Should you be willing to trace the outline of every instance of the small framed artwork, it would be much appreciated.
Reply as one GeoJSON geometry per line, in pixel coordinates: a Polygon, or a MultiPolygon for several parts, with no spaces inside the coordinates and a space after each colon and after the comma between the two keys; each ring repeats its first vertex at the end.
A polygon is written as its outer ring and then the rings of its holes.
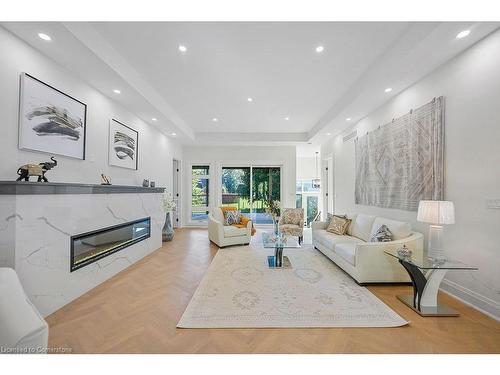
{"type": "Polygon", "coordinates": [[[109,165],[138,170],[138,137],[139,133],[135,130],[114,119],[110,120],[109,143],[109,165]]]}
{"type": "Polygon", "coordinates": [[[86,104],[24,72],[21,76],[20,106],[19,117],[19,148],[85,160],[86,116],[87,108],[86,104]]]}

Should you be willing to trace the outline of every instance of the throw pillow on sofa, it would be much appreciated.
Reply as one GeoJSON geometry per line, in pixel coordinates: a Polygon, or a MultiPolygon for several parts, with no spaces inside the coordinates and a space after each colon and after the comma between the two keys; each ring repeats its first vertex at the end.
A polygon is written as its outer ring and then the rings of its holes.
{"type": "Polygon", "coordinates": [[[225,226],[229,226],[235,224],[240,224],[241,222],[241,211],[235,210],[228,210],[224,212],[224,224],[225,226]]]}
{"type": "Polygon", "coordinates": [[[326,231],[339,235],[345,235],[350,224],[351,220],[344,216],[340,216],[334,215],[331,220],[330,223],[327,228],[326,231]]]}
{"type": "Polygon", "coordinates": [[[370,242],[388,242],[392,241],[392,234],[388,227],[386,225],[382,225],[372,236],[370,240],[370,242]]]}

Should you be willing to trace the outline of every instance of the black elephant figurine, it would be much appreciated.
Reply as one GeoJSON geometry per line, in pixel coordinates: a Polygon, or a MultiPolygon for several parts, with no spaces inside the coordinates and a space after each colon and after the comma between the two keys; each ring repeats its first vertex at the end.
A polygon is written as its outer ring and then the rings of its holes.
{"type": "Polygon", "coordinates": [[[48,182],[48,180],[45,176],[45,173],[49,170],[57,166],[57,160],[53,157],[51,157],[52,162],[45,162],[37,164],[27,164],[20,167],[17,172],[19,176],[16,181],[20,181],[24,179],[25,181],[29,181],[29,176],[38,176],[38,182],[48,182]]]}

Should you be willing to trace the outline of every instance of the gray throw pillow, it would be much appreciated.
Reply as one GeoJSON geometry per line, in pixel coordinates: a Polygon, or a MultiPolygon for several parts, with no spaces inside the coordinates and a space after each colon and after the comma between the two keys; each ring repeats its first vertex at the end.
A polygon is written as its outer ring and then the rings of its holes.
{"type": "Polygon", "coordinates": [[[388,242],[392,241],[392,234],[391,232],[386,225],[382,225],[373,235],[370,240],[370,242],[388,242]]]}

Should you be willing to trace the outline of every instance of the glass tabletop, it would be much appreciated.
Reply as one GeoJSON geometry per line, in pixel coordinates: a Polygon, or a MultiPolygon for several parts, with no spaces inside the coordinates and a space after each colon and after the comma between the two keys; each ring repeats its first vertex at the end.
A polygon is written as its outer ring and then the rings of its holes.
{"type": "Polygon", "coordinates": [[[386,250],[385,253],[400,260],[410,263],[417,267],[421,269],[431,269],[468,270],[476,270],[479,268],[472,266],[468,265],[458,261],[451,260],[437,261],[432,259],[426,258],[418,258],[401,256],[395,251],[390,250],[386,250]]]}
{"type": "MultiPolygon", "coordinates": [[[[275,248],[278,242],[277,236],[274,233],[270,232],[263,232],[262,235],[262,239],[264,248],[275,248]]],[[[296,238],[292,236],[283,236],[282,247],[285,248],[300,248],[301,246],[296,238]]]]}

